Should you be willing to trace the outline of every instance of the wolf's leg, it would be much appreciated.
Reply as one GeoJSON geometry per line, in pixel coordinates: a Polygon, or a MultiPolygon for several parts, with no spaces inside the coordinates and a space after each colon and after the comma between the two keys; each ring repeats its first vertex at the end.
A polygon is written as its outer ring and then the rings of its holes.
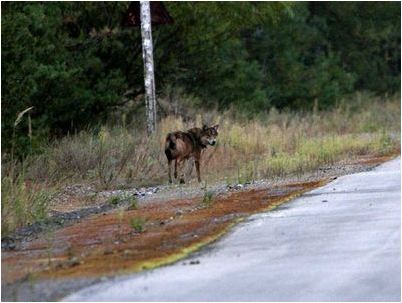
{"type": "Polygon", "coordinates": [[[200,171],[200,160],[198,159],[195,160],[195,165],[197,173],[198,182],[201,182],[200,171]]]}
{"type": "Polygon", "coordinates": [[[181,171],[179,183],[180,181],[180,184],[184,184],[185,182],[184,178],[185,172],[184,174],[185,170],[185,166],[186,160],[182,160],[180,163],[179,167],[181,171]]]}
{"type": "Polygon", "coordinates": [[[175,164],[177,168],[176,173],[175,171],[175,176],[176,180],[179,174],[180,175],[180,179],[179,180],[180,184],[186,183],[184,181],[184,173],[185,169],[186,159],[179,159],[181,160],[177,160],[177,162],[175,164]],[[179,172],[180,169],[180,174],[179,172]]]}
{"type": "Polygon", "coordinates": [[[169,158],[168,163],[168,171],[169,183],[172,183],[171,170],[172,159],[171,161],[169,158]]]}
{"type": "Polygon", "coordinates": [[[174,174],[174,178],[177,179],[177,173],[178,159],[175,159],[174,174]]]}

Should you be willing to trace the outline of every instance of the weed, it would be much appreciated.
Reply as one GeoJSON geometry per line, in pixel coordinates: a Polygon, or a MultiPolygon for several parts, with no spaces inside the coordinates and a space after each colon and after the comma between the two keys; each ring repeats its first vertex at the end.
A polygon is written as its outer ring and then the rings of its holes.
{"type": "Polygon", "coordinates": [[[1,222],[2,230],[2,235],[5,235],[17,228],[27,224],[46,220],[48,211],[48,206],[53,196],[53,192],[46,188],[45,186],[29,184],[24,180],[24,174],[19,174],[14,181],[9,177],[2,177],[1,190],[2,204],[1,202],[2,218],[1,222]]]}
{"type": "Polygon", "coordinates": [[[138,209],[138,200],[134,195],[132,196],[131,196],[129,201],[130,203],[129,209],[131,210],[135,210],[138,209]]]}
{"type": "MultiPolygon", "coordinates": [[[[11,144],[12,142],[11,151],[11,161],[12,165],[14,162],[14,154],[16,139],[16,131],[17,127],[22,120],[23,116],[31,110],[34,108],[32,107],[30,107],[18,113],[16,120],[14,121],[12,137],[11,144]]],[[[32,133],[31,135],[31,121],[30,119],[28,120],[29,128],[28,135],[31,140],[32,133]]],[[[14,165],[13,165],[11,167],[11,178],[14,178],[14,165]]]]}
{"type": "Polygon", "coordinates": [[[214,194],[213,191],[205,190],[204,193],[203,198],[201,204],[202,207],[204,208],[208,208],[212,205],[213,201],[214,194]]]}
{"type": "Polygon", "coordinates": [[[118,211],[118,235],[117,237],[120,242],[122,235],[123,220],[124,218],[124,212],[123,208],[119,208],[118,211]]]}
{"type": "Polygon", "coordinates": [[[240,167],[238,165],[237,170],[237,183],[242,183],[242,180],[240,171],[240,167]]]}
{"type": "Polygon", "coordinates": [[[121,197],[117,196],[113,196],[109,198],[108,203],[112,205],[117,206],[123,199],[121,197]]]}
{"type": "Polygon", "coordinates": [[[135,232],[141,233],[145,231],[145,226],[146,220],[140,217],[133,217],[132,219],[131,217],[130,224],[132,228],[133,228],[135,232]]]}
{"type": "Polygon", "coordinates": [[[28,282],[31,289],[33,290],[33,288],[37,280],[37,278],[33,272],[30,272],[28,273],[26,278],[28,282]]]}
{"type": "Polygon", "coordinates": [[[52,264],[53,251],[54,235],[54,231],[50,228],[46,230],[45,237],[47,244],[46,249],[48,261],[48,265],[51,266],[52,264]]]}

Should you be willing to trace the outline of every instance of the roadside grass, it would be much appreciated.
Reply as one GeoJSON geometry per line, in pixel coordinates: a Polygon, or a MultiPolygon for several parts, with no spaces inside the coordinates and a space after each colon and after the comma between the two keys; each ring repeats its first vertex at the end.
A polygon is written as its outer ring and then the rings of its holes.
{"type": "Polygon", "coordinates": [[[22,174],[15,179],[8,176],[2,176],[1,189],[1,209],[2,217],[1,224],[2,236],[6,235],[16,228],[27,224],[46,220],[48,216],[48,206],[52,199],[54,192],[48,187],[41,184],[28,184],[24,179],[24,175],[22,174]]]}
{"type": "Polygon", "coordinates": [[[140,233],[144,232],[145,230],[145,226],[146,220],[144,218],[138,217],[134,217],[130,219],[130,224],[132,228],[133,228],[135,232],[140,233]]]}
{"type": "Polygon", "coordinates": [[[214,196],[214,194],[213,192],[206,189],[205,189],[203,197],[201,203],[201,207],[204,208],[208,208],[212,205],[214,196]]]}
{"type": "MultiPolygon", "coordinates": [[[[163,149],[166,133],[175,130],[183,130],[204,124],[220,124],[217,145],[203,152],[201,167],[202,178],[209,184],[224,179],[232,184],[266,178],[278,178],[290,175],[300,175],[341,160],[369,154],[381,155],[388,154],[398,149],[400,145],[400,97],[396,96],[385,99],[358,94],[352,102],[345,100],[335,108],[329,111],[297,112],[278,112],[275,108],[253,120],[237,117],[229,111],[223,113],[207,112],[197,115],[193,121],[184,121],[180,116],[167,116],[160,121],[155,135],[148,137],[143,131],[136,128],[117,126],[90,130],[67,136],[50,144],[41,155],[31,155],[24,159],[24,164],[2,160],[2,236],[20,226],[46,217],[54,188],[73,183],[94,183],[100,190],[143,186],[167,183],[167,165],[163,149]]],[[[187,180],[198,184],[195,180],[195,170],[187,167],[187,180]]]]}
{"type": "Polygon", "coordinates": [[[108,199],[108,203],[109,203],[115,206],[119,204],[122,199],[123,198],[116,196],[114,196],[108,199]]]}
{"type": "Polygon", "coordinates": [[[139,208],[137,207],[139,207],[137,198],[135,196],[131,196],[129,199],[129,204],[130,202],[129,209],[130,210],[135,210],[139,208]]]}

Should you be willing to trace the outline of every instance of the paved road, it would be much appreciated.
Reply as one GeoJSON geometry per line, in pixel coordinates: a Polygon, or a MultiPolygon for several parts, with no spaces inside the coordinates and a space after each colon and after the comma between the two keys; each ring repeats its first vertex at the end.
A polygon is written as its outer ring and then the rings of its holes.
{"type": "Polygon", "coordinates": [[[95,285],[68,297],[64,300],[93,301],[298,301],[400,301],[401,292],[401,236],[400,231],[401,217],[400,158],[381,165],[372,171],[342,177],[283,206],[278,210],[254,216],[236,228],[223,239],[210,247],[184,261],[148,272],[95,285]],[[200,264],[188,265],[193,260],[198,260],[200,264]]]}

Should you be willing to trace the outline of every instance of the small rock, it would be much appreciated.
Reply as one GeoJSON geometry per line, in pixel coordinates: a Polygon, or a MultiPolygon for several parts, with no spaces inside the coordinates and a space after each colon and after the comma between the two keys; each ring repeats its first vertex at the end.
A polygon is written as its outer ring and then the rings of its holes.
{"type": "Polygon", "coordinates": [[[321,202],[326,203],[324,202],[328,202],[328,200],[322,200],[321,202]]]}
{"type": "Polygon", "coordinates": [[[126,249],[126,250],[123,251],[123,255],[126,257],[132,255],[132,254],[131,250],[126,249]]]}
{"type": "Polygon", "coordinates": [[[16,248],[15,239],[13,237],[7,236],[3,238],[2,239],[1,248],[7,250],[14,250],[16,248]]]}
{"type": "Polygon", "coordinates": [[[78,258],[79,257],[72,257],[70,260],[69,258],[68,265],[71,267],[79,265],[82,263],[78,258]]]}
{"type": "Polygon", "coordinates": [[[238,184],[234,186],[235,191],[236,190],[240,190],[244,188],[244,185],[242,184],[238,184]]]}
{"type": "Polygon", "coordinates": [[[104,255],[109,255],[114,253],[112,249],[107,249],[104,251],[104,255]]]}
{"type": "Polygon", "coordinates": [[[13,242],[9,243],[3,246],[3,245],[2,243],[2,248],[4,248],[6,250],[15,250],[16,246],[17,245],[13,242]]]}
{"type": "Polygon", "coordinates": [[[176,210],[176,215],[178,216],[183,215],[183,211],[182,210],[178,210],[177,212],[176,210]]]}
{"type": "Polygon", "coordinates": [[[200,263],[200,261],[198,260],[193,260],[188,263],[191,265],[201,264],[200,263]]]}

